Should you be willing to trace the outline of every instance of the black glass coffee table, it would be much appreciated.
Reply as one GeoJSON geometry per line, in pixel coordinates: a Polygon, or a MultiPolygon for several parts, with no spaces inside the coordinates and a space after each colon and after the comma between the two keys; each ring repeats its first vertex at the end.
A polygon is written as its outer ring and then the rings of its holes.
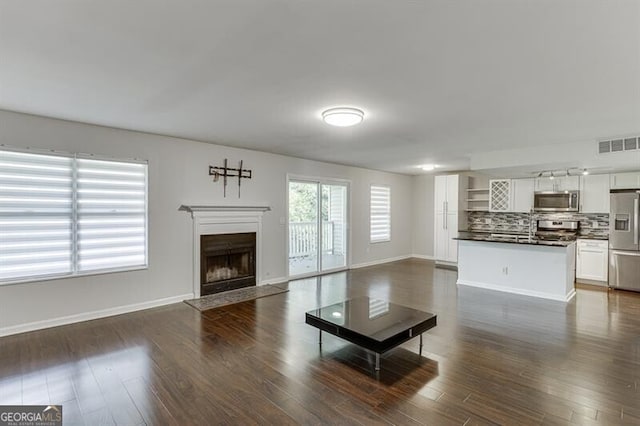
{"type": "Polygon", "coordinates": [[[380,355],[417,336],[420,336],[420,355],[422,350],[422,333],[436,326],[438,316],[434,314],[391,303],[383,300],[362,297],[347,300],[342,302],[308,311],[305,316],[306,323],[319,329],[319,342],[322,346],[322,331],[332,334],[375,353],[376,357],[375,366],[377,372],[380,368],[380,355]]]}

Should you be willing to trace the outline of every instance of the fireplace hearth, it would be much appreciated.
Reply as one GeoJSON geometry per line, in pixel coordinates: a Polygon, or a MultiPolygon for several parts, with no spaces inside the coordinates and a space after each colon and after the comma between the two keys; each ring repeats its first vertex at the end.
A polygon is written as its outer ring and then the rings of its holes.
{"type": "Polygon", "coordinates": [[[201,296],[256,285],[256,233],[246,233],[200,235],[200,242],[201,256],[200,267],[201,271],[200,278],[201,286],[200,290],[201,296]]]}

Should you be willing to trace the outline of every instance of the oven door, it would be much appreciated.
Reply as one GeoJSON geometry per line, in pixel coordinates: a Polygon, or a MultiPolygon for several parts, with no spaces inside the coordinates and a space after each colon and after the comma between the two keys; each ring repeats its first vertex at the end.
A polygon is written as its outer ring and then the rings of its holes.
{"type": "Polygon", "coordinates": [[[578,212],[578,193],[574,191],[569,192],[536,192],[534,195],[534,211],[551,212],[578,212]]]}

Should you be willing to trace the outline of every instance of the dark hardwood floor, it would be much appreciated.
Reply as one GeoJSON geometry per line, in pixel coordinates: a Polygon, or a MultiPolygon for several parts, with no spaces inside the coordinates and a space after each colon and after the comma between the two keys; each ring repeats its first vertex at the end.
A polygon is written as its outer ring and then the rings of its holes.
{"type": "Polygon", "coordinates": [[[414,259],[289,283],[290,292],[201,313],[183,303],[155,309],[25,334],[0,338],[0,404],[62,404],[65,425],[262,424],[426,424],[435,425],[518,424],[640,425],[640,294],[581,286],[569,304],[455,286],[456,271],[434,268],[432,262],[414,259]],[[439,325],[425,334],[423,356],[418,356],[418,338],[383,356],[379,376],[373,372],[374,357],[355,346],[325,333],[321,352],[317,343],[318,331],[304,323],[304,312],[313,308],[364,294],[436,313],[439,325]]]}

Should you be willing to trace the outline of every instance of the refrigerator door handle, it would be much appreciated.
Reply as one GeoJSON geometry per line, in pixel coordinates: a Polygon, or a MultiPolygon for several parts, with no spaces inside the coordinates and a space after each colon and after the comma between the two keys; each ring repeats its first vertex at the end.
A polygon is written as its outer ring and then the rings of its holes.
{"type": "Polygon", "coordinates": [[[639,198],[635,198],[634,201],[634,244],[638,245],[639,241],[639,225],[638,223],[640,218],[639,209],[639,198]]]}
{"type": "Polygon", "coordinates": [[[621,251],[613,250],[612,253],[614,255],[627,256],[640,257],[640,252],[636,252],[630,251],[632,252],[626,251],[621,251]]]}

